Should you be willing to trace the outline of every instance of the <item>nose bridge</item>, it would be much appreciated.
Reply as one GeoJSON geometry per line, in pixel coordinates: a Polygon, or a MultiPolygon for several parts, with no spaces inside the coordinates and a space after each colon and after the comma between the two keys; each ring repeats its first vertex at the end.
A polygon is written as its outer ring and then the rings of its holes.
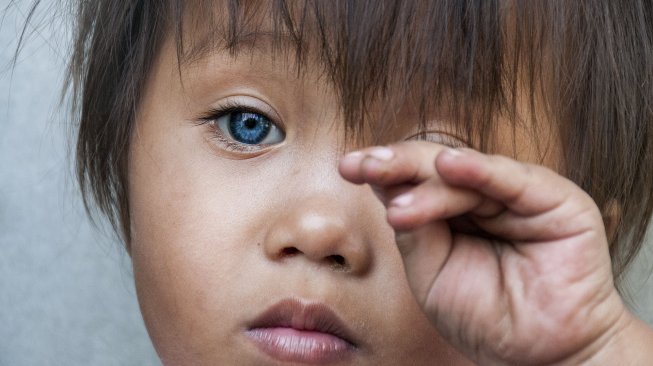
{"type": "Polygon", "coordinates": [[[286,197],[294,197],[287,201],[282,212],[275,216],[265,240],[265,251],[268,258],[275,261],[308,261],[358,274],[363,273],[370,267],[372,259],[369,237],[365,232],[369,223],[365,218],[365,210],[371,195],[368,188],[351,184],[340,177],[337,171],[337,157],[325,161],[315,162],[306,162],[295,166],[288,180],[290,184],[280,188],[287,191],[286,197]]]}
{"type": "Polygon", "coordinates": [[[296,159],[293,165],[286,189],[290,189],[294,192],[293,196],[306,202],[306,209],[314,211],[313,215],[346,216],[354,216],[359,217],[361,212],[365,211],[365,206],[369,204],[370,198],[374,198],[369,187],[353,184],[341,177],[338,171],[338,164],[346,148],[334,143],[326,148],[315,147],[315,151],[310,153],[311,159],[296,159]]]}

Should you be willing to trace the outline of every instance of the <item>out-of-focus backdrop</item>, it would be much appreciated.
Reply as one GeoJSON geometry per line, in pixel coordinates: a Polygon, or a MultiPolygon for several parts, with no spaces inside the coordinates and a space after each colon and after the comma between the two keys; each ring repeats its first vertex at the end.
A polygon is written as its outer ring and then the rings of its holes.
{"type": "Polygon", "coordinates": [[[73,149],[67,107],[60,106],[59,100],[68,50],[68,32],[64,29],[63,1],[42,1],[15,65],[10,64],[32,0],[18,1],[0,0],[0,366],[67,366],[160,365],[146,332],[138,307],[131,272],[129,257],[122,251],[118,242],[104,229],[104,234],[89,223],[76,188],[70,156],[73,149]]]}
{"type": "MultiPolygon", "coordinates": [[[[160,365],[146,333],[138,308],[133,284],[129,259],[112,236],[92,226],[86,216],[76,187],[71,164],[72,139],[67,107],[59,104],[60,93],[69,45],[65,9],[57,2],[44,1],[27,30],[24,47],[14,65],[12,60],[31,2],[0,0],[0,366],[47,365],[85,366],[122,365],[160,365]]],[[[649,323],[653,323],[653,252],[650,241],[631,272],[627,286],[635,311],[649,323]]]]}

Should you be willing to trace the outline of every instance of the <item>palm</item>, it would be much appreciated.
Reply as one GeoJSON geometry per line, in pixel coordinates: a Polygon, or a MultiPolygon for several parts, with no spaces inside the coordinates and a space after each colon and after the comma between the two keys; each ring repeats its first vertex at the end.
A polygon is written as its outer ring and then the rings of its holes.
{"type": "Polygon", "coordinates": [[[597,330],[593,326],[606,320],[602,309],[594,309],[593,304],[600,304],[614,293],[605,238],[594,232],[585,232],[577,236],[546,242],[516,244],[462,234],[453,234],[448,254],[441,266],[434,266],[423,259],[435,257],[428,251],[437,251],[439,239],[427,237],[432,228],[422,227],[417,235],[411,235],[413,243],[406,243],[407,237],[402,245],[412,245],[413,250],[405,256],[407,274],[415,295],[428,317],[447,339],[482,363],[494,363],[498,360],[510,360],[515,363],[546,364],[594,340],[597,330]],[[580,313],[577,309],[589,309],[580,313]]]}

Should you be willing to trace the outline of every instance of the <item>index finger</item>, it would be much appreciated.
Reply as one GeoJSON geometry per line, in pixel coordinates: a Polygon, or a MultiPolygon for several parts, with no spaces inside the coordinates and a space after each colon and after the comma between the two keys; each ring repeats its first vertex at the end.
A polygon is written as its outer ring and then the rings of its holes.
{"type": "Polygon", "coordinates": [[[401,184],[419,184],[437,174],[434,163],[437,156],[445,147],[431,142],[413,141],[397,143],[392,145],[372,147],[347,154],[341,161],[339,165],[339,172],[346,179],[353,183],[360,184],[366,183],[378,186],[389,186],[401,184]]]}

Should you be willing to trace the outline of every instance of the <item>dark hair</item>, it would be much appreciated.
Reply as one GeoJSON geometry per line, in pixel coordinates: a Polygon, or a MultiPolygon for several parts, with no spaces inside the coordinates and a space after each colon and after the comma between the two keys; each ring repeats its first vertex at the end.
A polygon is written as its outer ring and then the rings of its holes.
{"type": "MultiPolygon", "coordinates": [[[[393,107],[414,96],[422,123],[428,114],[442,107],[451,113],[455,126],[481,149],[491,151],[493,127],[498,115],[508,116],[514,126],[529,126],[536,116],[518,116],[518,98],[526,98],[532,111],[543,106],[562,143],[563,173],[590,194],[605,214],[619,206],[617,233],[610,239],[614,273],[617,277],[640,249],[653,206],[653,2],[642,0],[620,1],[502,1],[498,0],[384,1],[377,0],[227,1],[219,7],[211,1],[195,1],[189,6],[183,1],[147,0],[115,1],[114,0],[79,1],[74,45],[69,71],[69,85],[78,115],[77,168],[79,183],[88,208],[93,200],[129,245],[129,201],[127,195],[127,161],[130,138],[144,85],[164,37],[175,39],[180,66],[215,48],[237,53],[243,44],[263,35],[273,37],[278,51],[295,58],[299,70],[314,53],[338,94],[347,130],[355,135],[371,123],[372,104],[393,107]],[[188,29],[200,29],[205,37],[188,38],[188,29]]],[[[538,123],[528,128],[536,135],[538,123]]]]}

